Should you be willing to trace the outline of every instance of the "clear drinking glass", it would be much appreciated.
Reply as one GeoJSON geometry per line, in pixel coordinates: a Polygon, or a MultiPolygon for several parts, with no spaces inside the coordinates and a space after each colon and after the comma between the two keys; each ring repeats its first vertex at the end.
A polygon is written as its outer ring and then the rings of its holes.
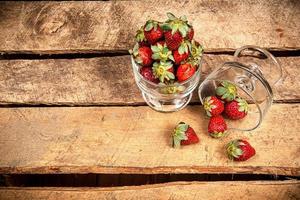
{"type": "Polygon", "coordinates": [[[141,66],[136,63],[132,56],[131,59],[135,80],[137,85],[141,91],[144,99],[147,104],[152,108],[157,111],[162,112],[172,112],[180,110],[184,108],[190,101],[192,97],[192,93],[199,84],[200,79],[201,63],[200,59],[197,70],[192,77],[185,81],[180,83],[176,83],[168,85],[162,83],[158,84],[152,82],[147,80],[141,75],[139,71],[141,66]]]}
{"type": "Polygon", "coordinates": [[[237,49],[234,55],[235,61],[231,62],[226,62],[220,67],[216,69],[211,73],[208,76],[199,86],[198,92],[201,103],[203,104],[205,97],[216,95],[215,89],[223,82],[226,81],[235,85],[238,91],[238,95],[253,105],[249,107],[248,115],[242,120],[234,121],[236,120],[231,120],[227,121],[228,128],[243,131],[250,131],[255,129],[261,124],[264,117],[271,105],[273,100],[273,93],[272,89],[282,76],[282,69],[273,55],[266,50],[255,46],[245,46],[237,49]],[[258,62],[260,58],[256,55],[252,54],[258,52],[265,57],[265,61],[261,62],[258,62]],[[248,116],[251,120],[247,120],[248,116]]]}

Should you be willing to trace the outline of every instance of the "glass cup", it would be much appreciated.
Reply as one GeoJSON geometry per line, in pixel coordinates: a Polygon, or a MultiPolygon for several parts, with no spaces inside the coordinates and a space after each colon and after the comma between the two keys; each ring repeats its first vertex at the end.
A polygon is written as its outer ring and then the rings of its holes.
{"type": "Polygon", "coordinates": [[[282,77],[282,68],[272,54],[266,50],[255,46],[245,46],[236,50],[234,57],[235,61],[231,62],[226,62],[220,67],[216,69],[206,77],[204,81],[199,85],[198,94],[201,102],[203,105],[204,99],[208,96],[216,96],[216,88],[225,82],[233,84],[237,89],[238,96],[246,100],[250,104],[254,104],[249,107],[248,115],[242,120],[227,120],[228,129],[233,129],[243,131],[250,131],[256,129],[261,124],[264,117],[271,105],[273,100],[273,94],[272,87],[274,87],[282,77]],[[262,62],[261,56],[265,58],[262,62]],[[247,120],[248,116],[252,120],[247,120]],[[260,56],[256,55],[260,52],[260,56]]]}
{"type": "Polygon", "coordinates": [[[189,79],[185,81],[180,83],[176,83],[167,85],[162,83],[157,84],[147,80],[141,75],[139,71],[141,66],[136,63],[132,56],[131,58],[132,66],[136,83],[142,93],[143,98],[148,105],[155,110],[161,112],[172,112],[180,110],[187,106],[191,99],[193,94],[192,93],[199,84],[200,79],[201,63],[200,59],[197,70],[189,79]]]}

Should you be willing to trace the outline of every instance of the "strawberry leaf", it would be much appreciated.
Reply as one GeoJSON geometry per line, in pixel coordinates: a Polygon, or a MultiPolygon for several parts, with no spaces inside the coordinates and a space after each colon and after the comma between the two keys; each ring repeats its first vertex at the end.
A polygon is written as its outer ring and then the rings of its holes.
{"type": "Polygon", "coordinates": [[[178,124],[175,128],[173,132],[173,136],[172,134],[173,140],[173,147],[180,147],[180,143],[182,140],[186,140],[188,139],[185,133],[187,130],[189,126],[186,124],[181,122],[181,123],[178,124]]]}
{"type": "Polygon", "coordinates": [[[175,61],[173,56],[172,53],[169,57],[169,59],[173,61],[174,63],[175,61]]]}
{"type": "Polygon", "coordinates": [[[167,12],[167,16],[169,19],[170,20],[175,20],[176,19],[175,15],[169,12],[167,12]]]}
{"type": "Polygon", "coordinates": [[[187,21],[187,17],[184,15],[180,17],[181,20],[186,21],[187,21]]]}
{"type": "Polygon", "coordinates": [[[178,53],[181,55],[184,54],[185,50],[183,45],[180,45],[178,49],[178,53]]]}
{"type": "Polygon", "coordinates": [[[159,53],[155,53],[153,54],[152,55],[152,59],[156,60],[160,59],[160,57],[159,53]]]}
{"type": "Polygon", "coordinates": [[[151,45],[151,50],[154,52],[159,52],[160,50],[158,46],[151,45]]]}
{"type": "Polygon", "coordinates": [[[186,37],[187,33],[187,29],[186,31],[185,26],[180,26],[179,29],[179,31],[183,37],[186,37]]]}
{"type": "Polygon", "coordinates": [[[145,26],[145,31],[150,31],[153,27],[153,23],[147,23],[146,28],[145,26]]]}
{"type": "Polygon", "coordinates": [[[161,24],[161,28],[166,31],[167,30],[171,30],[172,29],[170,25],[171,24],[165,23],[162,25],[161,24]]]}

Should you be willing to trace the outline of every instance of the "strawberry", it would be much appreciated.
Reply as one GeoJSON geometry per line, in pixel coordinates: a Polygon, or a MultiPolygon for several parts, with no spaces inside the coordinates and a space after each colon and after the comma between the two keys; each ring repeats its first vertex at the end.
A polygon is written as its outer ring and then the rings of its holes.
{"type": "Polygon", "coordinates": [[[208,131],[210,135],[211,136],[215,138],[219,138],[223,137],[226,133],[227,127],[227,125],[224,119],[221,115],[217,115],[219,116],[214,116],[210,118],[208,126],[208,131]]]}
{"type": "Polygon", "coordinates": [[[203,53],[203,48],[197,41],[193,40],[192,41],[188,46],[190,47],[190,52],[191,56],[194,61],[199,63],[203,53]]]}
{"type": "Polygon", "coordinates": [[[188,39],[189,41],[193,41],[192,40],[194,36],[194,30],[192,26],[191,27],[190,25],[188,30],[186,39],[188,39]]]}
{"type": "Polygon", "coordinates": [[[150,44],[154,44],[163,37],[163,31],[160,27],[158,22],[153,20],[148,20],[145,25],[144,28],[144,35],[146,39],[150,44]]]}
{"type": "Polygon", "coordinates": [[[157,46],[153,45],[151,47],[152,53],[153,51],[152,58],[152,59],[157,60],[159,60],[165,62],[169,59],[170,60],[174,61],[174,58],[171,51],[167,48],[166,44],[163,45],[163,46],[159,43],[157,43],[157,46]]]}
{"type": "Polygon", "coordinates": [[[227,144],[226,148],[229,159],[236,161],[245,161],[254,156],[256,153],[255,149],[245,140],[238,139],[232,141],[227,144]]]}
{"type": "Polygon", "coordinates": [[[153,72],[156,78],[159,78],[160,82],[162,82],[162,84],[165,80],[167,81],[175,79],[174,72],[173,64],[170,61],[166,62],[161,61],[159,62],[155,62],[153,65],[153,72]]]}
{"type": "Polygon", "coordinates": [[[177,75],[178,82],[182,82],[188,79],[193,76],[193,75],[196,71],[196,67],[189,63],[187,63],[179,65],[178,69],[177,70],[176,77],[177,75]]]}
{"type": "Polygon", "coordinates": [[[173,51],[174,61],[175,59],[175,64],[179,65],[180,63],[188,58],[189,54],[189,46],[191,45],[189,41],[185,41],[181,43],[178,49],[173,51]]]}
{"type": "Polygon", "coordinates": [[[132,54],[134,58],[135,61],[139,64],[143,66],[150,66],[152,63],[153,62],[152,57],[152,52],[150,48],[146,46],[139,47],[139,46],[140,45],[136,44],[133,49],[134,50],[129,50],[130,54],[132,54]]]}
{"type": "Polygon", "coordinates": [[[155,77],[151,68],[152,67],[142,67],[140,70],[140,74],[146,79],[150,81],[155,83],[159,83],[159,80],[155,77]]]}
{"type": "Polygon", "coordinates": [[[187,124],[183,122],[180,122],[175,128],[172,135],[173,143],[173,147],[180,147],[180,145],[187,145],[194,144],[199,142],[199,139],[193,128],[191,127],[187,124]]]}
{"type": "Polygon", "coordinates": [[[183,40],[183,38],[179,32],[178,31],[173,34],[172,33],[171,31],[166,31],[164,35],[165,35],[166,43],[169,49],[174,50],[178,49],[180,45],[183,40]]]}
{"type": "Polygon", "coordinates": [[[173,53],[174,61],[175,59],[175,64],[179,65],[180,63],[188,58],[189,54],[189,52],[185,52],[182,54],[180,54],[178,50],[174,50],[173,53]]]}
{"type": "Polygon", "coordinates": [[[139,30],[137,30],[135,37],[135,38],[141,48],[143,46],[148,46],[148,44],[144,34],[144,30],[142,26],[139,30]]]}
{"type": "Polygon", "coordinates": [[[161,92],[159,93],[166,94],[179,94],[183,92],[186,88],[187,87],[183,86],[176,82],[175,83],[171,82],[167,84],[161,83],[158,84],[161,86],[159,91],[161,92]]]}
{"type": "Polygon", "coordinates": [[[228,118],[231,119],[235,120],[244,118],[247,115],[248,111],[248,103],[243,99],[239,97],[234,100],[225,104],[225,113],[228,118]]]}
{"type": "Polygon", "coordinates": [[[220,115],[224,110],[224,105],[222,101],[220,100],[215,96],[209,96],[205,98],[204,101],[203,105],[206,112],[209,117],[214,116],[220,115]]]}
{"type": "Polygon", "coordinates": [[[216,88],[216,92],[217,96],[218,96],[223,100],[227,101],[228,102],[232,101],[236,98],[237,94],[237,89],[235,85],[227,81],[223,81],[220,86],[216,88]]]}
{"type": "Polygon", "coordinates": [[[172,13],[167,13],[168,18],[169,18],[162,26],[162,27],[165,32],[164,34],[165,38],[168,48],[172,50],[176,50],[179,47],[183,40],[187,35],[187,33],[189,29],[189,25],[187,20],[185,16],[183,16],[179,18],[175,17],[172,13]]]}

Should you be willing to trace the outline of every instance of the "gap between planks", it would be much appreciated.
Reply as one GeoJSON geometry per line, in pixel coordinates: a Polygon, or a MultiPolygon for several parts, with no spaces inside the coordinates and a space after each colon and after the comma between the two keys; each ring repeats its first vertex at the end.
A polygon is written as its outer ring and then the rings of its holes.
{"type": "Polygon", "coordinates": [[[21,200],[34,200],[42,198],[48,200],[61,199],[74,200],[79,198],[83,200],[88,199],[105,199],[109,200],[116,199],[147,199],[151,200],[160,199],[165,200],[169,199],[178,200],[185,199],[189,200],[196,199],[209,199],[213,200],[226,199],[232,199],[265,200],[270,199],[285,200],[300,199],[300,181],[249,181],[245,182],[241,181],[242,182],[192,182],[194,183],[181,182],[169,183],[153,185],[135,186],[122,187],[104,188],[49,188],[21,188],[17,187],[7,188],[0,188],[0,197],[4,200],[12,200],[16,199],[21,200]]]}

